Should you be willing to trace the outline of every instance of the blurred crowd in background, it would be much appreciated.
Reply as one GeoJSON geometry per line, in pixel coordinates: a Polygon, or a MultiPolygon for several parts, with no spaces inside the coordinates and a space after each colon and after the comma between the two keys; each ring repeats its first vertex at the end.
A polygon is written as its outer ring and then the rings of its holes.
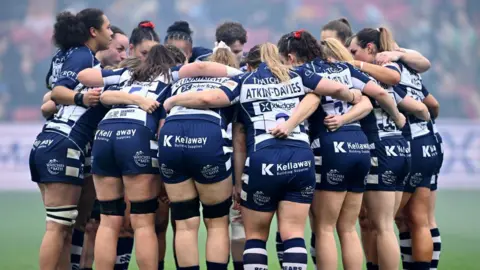
{"type": "Polygon", "coordinates": [[[441,118],[458,118],[479,119],[480,113],[480,1],[475,0],[271,0],[65,0],[2,0],[0,12],[0,121],[41,121],[39,109],[43,95],[46,91],[45,78],[54,50],[51,39],[56,14],[62,10],[78,11],[89,6],[103,9],[112,23],[128,33],[142,20],[153,20],[160,36],[164,37],[166,28],[176,20],[187,20],[194,31],[194,46],[213,47],[215,27],[226,20],[242,22],[248,32],[247,50],[256,44],[268,41],[276,43],[281,35],[287,32],[302,28],[319,37],[322,26],[330,20],[345,17],[349,20],[355,33],[363,27],[374,27],[385,26],[391,29],[400,46],[418,50],[431,60],[432,68],[422,76],[427,87],[441,103],[441,118]]]}

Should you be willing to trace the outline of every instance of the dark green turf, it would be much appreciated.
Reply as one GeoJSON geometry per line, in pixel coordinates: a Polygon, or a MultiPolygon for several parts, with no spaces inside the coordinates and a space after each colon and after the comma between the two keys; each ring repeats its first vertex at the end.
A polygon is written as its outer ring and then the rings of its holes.
{"type": "MultiPolygon", "coordinates": [[[[35,193],[5,192],[0,192],[0,211],[1,215],[0,230],[0,270],[22,270],[37,269],[38,250],[44,230],[44,212],[39,194],[35,193]]],[[[441,191],[438,196],[437,211],[437,217],[441,232],[443,248],[439,270],[469,270],[480,269],[476,259],[480,257],[480,217],[478,207],[480,203],[480,191],[441,191]]],[[[268,247],[270,262],[270,269],[279,269],[276,259],[274,237],[276,227],[272,226],[272,232],[268,247]]],[[[167,254],[166,269],[175,269],[170,249],[167,254]]],[[[205,241],[205,231],[202,226],[201,242],[203,246],[205,241]]],[[[138,269],[133,260],[130,269],[138,269]]],[[[200,258],[204,258],[203,251],[200,258]]],[[[309,269],[314,269],[310,264],[309,269]]]]}

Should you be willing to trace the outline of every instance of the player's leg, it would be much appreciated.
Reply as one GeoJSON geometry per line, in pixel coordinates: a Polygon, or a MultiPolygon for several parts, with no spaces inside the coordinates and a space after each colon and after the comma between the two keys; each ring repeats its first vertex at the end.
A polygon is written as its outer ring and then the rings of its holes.
{"type": "Polygon", "coordinates": [[[231,175],[222,181],[210,184],[202,184],[197,181],[196,185],[203,208],[203,216],[207,231],[206,255],[207,265],[207,269],[227,269],[228,265],[230,247],[229,228],[229,220],[228,216],[232,202],[232,188],[233,190],[231,175]]]}
{"type": "Polygon", "coordinates": [[[281,160],[287,160],[282,164],[303,164],[304,166],[300,169],[282,171],[288,175],[291,175],[287,185],[286,185],[284,197],[280,202],[277,212],[279,229],[283,243],[284,250],[283,257],[283,267],[289,269],[307,269],[308,255],[304,238],[304,232],[315,190],[315,160],[311,149],[296,149],[294,154],[290,158],[280,155],[281,160]]]}
{"type": "Polygon", "coordinates": [[[156,213],[156,229],[158,245],[159,257],[158,270],[164,270],[164,263],[167,245],[166,247],[166,235],[168,227],[169,221],[169,212],[170,214],[169,208],[168,199],[163,182],[160,186],[159,199],[159,207],[156,213]]]}
{"type": "MultiPolygon", "coordinates": [[[[124,188],[121,178],[117,177],[99,175],[95,174],[94,177],[95,188],[97,192],[97,196],[100,206],[101,217],[95,240],[94,256],[95,268],[98,269],[114,269],[116,263],[117,243],[120,231],[123,225],[123,219],[125,211],[125,203],[123,198],[124,188]]],[[[100,170],[95,170],[96,174],[100,170]]]]}
{"type": "MultiPolygon", "coordinates": [[[[198,240],[198,231],[200,224],[200,203],[193,179],[189,178],[181,181],[174,184],[170,184],[170,179],[165,181],[165,186],[170,202],[172,219],[175,223],[175,251],[178,264],[178,269],[199,269],[198,240]]],[[[165,179],[165,172],[162,170],[165,179]]],[[[166,167],[163,168],[165,171],[166,167]]]]}

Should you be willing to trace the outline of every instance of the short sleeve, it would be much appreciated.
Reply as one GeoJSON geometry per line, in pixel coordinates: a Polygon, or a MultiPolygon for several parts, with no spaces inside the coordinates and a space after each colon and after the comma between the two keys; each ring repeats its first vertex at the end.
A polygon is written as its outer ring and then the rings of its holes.
{"type": "Polygon", "coordinates": [[[220,86],[220,88],[228,97],[232,104],[236,104],[239,100],[241,88],[241,77],[244,75],[238,75],[231,78],[220,86]]]}
{"type": "Polygon", "coordinates": [[[397,86],[393,86],[393,90],[395,94],[396,94],[403,100],[407,94],[401,87],[397,86]]]}
{"type": "Polygon", "coordinates": [[[310,70],[306,68],[300,67],[296,69],[297,72],[300,76],[303,84],[309,90],[306,92],[310,92],[316,89],[319,83],[322,79],[322,76],[321,76],[310,70]]]}
{"type": "Polygon", "coordinates": [[[102,69],[101,72],[104,82],[104,86],[107,87],[111,85],[119,84],[121,79],[122,74],[126,71],[127,71],[127,68],[122,68],[118,69],[110,70],[102,69]]]}
{"type": "Polygon", "coordinates": [[[58,79],[53,86],[63,86],[73,90],[80,83],[77,79],[78,73],[83,70],[87,68],[92,68],[94,63],[94,57],[90,51],[85,50],[77,49],[70,54],[65,61],[62,67],[62,69],[58,79]]]}
{"type": "Polygon", "coordinates": [[[371,81],[371,79],[367,76],[361,72],[356,68],[351,65],[352,64],[346,63],[350,71],[350,72],[352,79],[353,88],[359,89],[359,90],[363,91],[364,88],[367,83],[371,81]]]}
{"type": "Polygon", "coordinates": [[[428,90],[425,86],[425,85],[422,84],[422,92],[425,98],[430,94],[428,90]]]}
{"type": "Polygon", "coordinates": [[[170,68],[171,75],[172,81],[173,83],[179,80],[180,79],[179,75],[179,71],[183,65],[178,65],[180,66],[175,66],[170,68]]]}
{"type": "Polygon", "coordinates": [[[401,73],[400,66],[398,64],[391,62],[389,63],[388,63],[384,65],[383,66],[387,68],[391,69],[398,72],[400,75],[401,73]]]}

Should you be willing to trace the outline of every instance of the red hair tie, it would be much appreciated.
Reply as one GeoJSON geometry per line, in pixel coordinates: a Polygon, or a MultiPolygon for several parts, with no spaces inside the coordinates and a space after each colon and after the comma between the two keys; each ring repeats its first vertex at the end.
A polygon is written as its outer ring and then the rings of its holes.
{"type": "Polygon", "coordinates": [[[301,34],[306,31],[302,29],[303,30],[294,31],[293,33],[293,37],[296,39],[301,39],[301,34]]]}
{"type": "Polygon", "coordinates": [[[150,22],[143,22],[145,23],[141,23],[140,26],[141,27],[145,28],[149,28],[154,29],[155,27],[154,23],[150,22]]]}

